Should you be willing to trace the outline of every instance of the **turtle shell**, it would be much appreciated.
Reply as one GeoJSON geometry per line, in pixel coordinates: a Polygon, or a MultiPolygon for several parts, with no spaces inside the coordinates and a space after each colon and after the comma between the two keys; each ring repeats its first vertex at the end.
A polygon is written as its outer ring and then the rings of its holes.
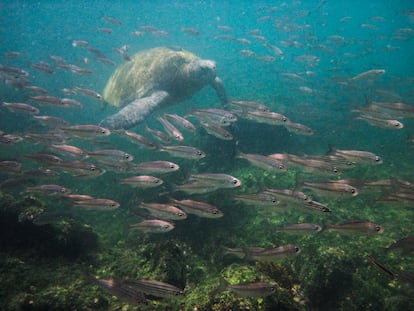
{"type": "Polygon", "coordinates": [[[145,97],[150,96],[153,92],[161,90],[168,92],[173,100],[179,100],[184,99],[194,92],[191,84],[188,80],[186,64],[198,59],[196,55],[184,50],[165,47],[159,47],[140,52],[132,56],[130,61],[126,62],[117,68],[109,80],[104,90],[104,100],[111,105],[118,107],[122,107],[134,100],[145,97]]]}

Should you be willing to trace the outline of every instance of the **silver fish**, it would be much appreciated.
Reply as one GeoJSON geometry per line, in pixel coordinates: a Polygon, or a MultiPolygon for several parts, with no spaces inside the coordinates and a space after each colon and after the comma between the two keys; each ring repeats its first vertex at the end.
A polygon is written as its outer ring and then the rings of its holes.
{"type": "Polygon", "coordinates": [[[291,224],[275,228],[276,231],[280,231],[288,233],[299,234],[305,234],[318,232],[322,230],[322,227],[319,225],[311,223],[298,223],[296,224],[291,224]]]}
{"type": "Polygon", "coordinates": [[[139,176],[135,176],[127,178],[121,179],[120,182],[124,184],[127,184],[133,187],[141,188],[145,189],[150,188],[157,187],[163,184],[162,180],[156,177],[145,175],[141,175],[139,176]]]}
{"type": "Polygon", "coordinates": [[[174,229],[174,224],[170,222],[162,220],[154,219],[150,220],[145,220],[139,223],[130,225],[129,228],[135,230],[139,230],[145,233],[163,233],[168,232],[174,229]]]}
{"type": "Polygon", "coordinates": [[[194,147],[190,146],[180,146],[176,145],[174,146],[162,146],[158,149],[161,151],[164,151],[175,157],[178,157],[187,159],[198,160],[203,158],[207,155],[204,152],[194,147]]]}
{"type": "Polygon", "coordinates": [[[135,165],[131,167],[130,171],[145,174],[157,173],[161,174],[162,173],[168,173],[176,171],[180,168],[179,165],[176,164],[172,162],[164,161],[151,161],[147,162],[143,162],[135,165]]]}
{"type": "Polygon", "coordinates": [[[163,219],[174,220],[180,220],[185,219],[187,218],[187,214],[185,212],[178,208],[172,205],[167,204],[155,203],[145,203],[143,202],[139,204],[140,209],[141,208],[145,208],[152,216],[163,219]]]}
{"type": "Polygon", "coordinates": [[[199,217],[210,218],[219,218],[223,216],[224,214],[218,209],[214,206],[204,202],[196,201],[187,199],[185,200],[180,200],[170,199],[171,203],[179,207],[189,214],[193,214],[199,216],[199,217]]]}

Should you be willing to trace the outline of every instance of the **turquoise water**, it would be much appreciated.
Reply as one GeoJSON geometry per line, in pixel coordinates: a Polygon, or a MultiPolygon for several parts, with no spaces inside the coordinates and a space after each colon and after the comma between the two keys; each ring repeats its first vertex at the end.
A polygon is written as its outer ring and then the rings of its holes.
{"type": "MultiPolygon", "coordinates": [[[[81,304],[93,309],[145,308],[104,293],[91,279],[128,278],[153,279],[170,283],[187,290],[186,298],[178,302],[150,297],[147,307],[162,310],[243,310],[243,305],[260,310],[292,309],[335,310],[395,310],[412,306],[412,282],[386,276],[366,259],[371,256],[393,271],[412,271],[412,251],[401,255],[383,251],[395,241],[413,234],[412,198],[401,202],[380,200],[388,195],[401,190],[395,179],[413,182],[413,121],[406,109],[396,118],[405,125],[402,129],[392,130],[360,120],[353,110],[367,107],[374,102],[413,104],[414,7],[410,1],[370,1],[366,3],[329,1],[196,1],[89,1],[85,2],[21,1],[0,3],[0,65],[27,70],[30,84],[46,89],[50,95],[75,99],[82,103],[82,109],[45,106],[29,99],[36,94],[10,84],[10,76],[0,75],[1,102],[30,104],[40,109],[40,114],[60,117],[72,124],[99,124],[101,120],[117,112],[116,108],[83,94],[65,95],[61,89],[78,87],[90,89],[102,94],[107,81],[118,66],[126,62],[114,49],[128,44],[128,55],[159,46],[178,46],[204,59],[214,60],[229,100],[259,102],[314,131],[312,136],[294,134],[284,127],[259,123],[239,116],[238,121],[225,128],[233,134],[233,140],[222,140],[208,134],[193,117],[187,117],[198,127],[195,133],[183,131],[185,139],[181,144],[198,147],[208,155],[199,161],[173,157],[167,153],[140,148],[115,132],[108,137],[87,140],[69,137],[66,143],[90,151],[100,149],[120,149],[134,156],[134,163],[157,160],[171,161],[180,165],[180,171],[158,176],[165,181],[162,187],[143,190],[121,184],[119,180],[137,174],[117,171],[106,166],[104,175],[91,178],[80,178],[51,167],[62,174],[56,179],[31,178],[11,186],[2,186],[2,192],[11,194],[17,202],[14,212],[4,206],[2,213],[12,220],[3,223],[2,255],[5,267],[22,274],[22,283],[14,282],[6,270],[2,271],[7,281],[0,297],[0,306],[6,310],[37,309],[78,309],[81,304]],[[296,209],[285,212],[256,208],[232,199],[233,195],[257,193],[267,188],[299,189],[304,181],[325,181],[351,178],[359,189],[362,182],[386,179],[394,181],[392,189],[366,190],[351,198],[319,196],[308,189],[304,191],[333,210],[330,216],[296,209]],[[236,156],[239,152],[264,155],[292,154],[300,157],[326,155],[330,146],[343,150],[364,150],[382,157],[381,165],[359,165],[338,175],[321,176],[289,163],[287,173],[277,173],[257,167],[236,156]],[[194,217],[175,222],[175,230],[161,235],[128,231],[128,225],[145,219],[132,213],[140,202],[167,202],[170,197],[205,201],[218,207],[225,214],[220,220],[194,217]],[[356,219],[367,219],[385,228],[381,235],[346,235],[324,232],[302,236],[276,232],[275,227],[292,223],[311,222],[325,226],[356,219]],[[67,201],[28,193],[26,187],[52,183],[71,188],[72,192],[120,202],[120,209],[113,211],[90,211],[70,206],[67,201]],[[70,227],[74,245],[82,240],[83,229],[97,243],[74,251],[61,245],[57,237],[65,237],[65,219],[38,227],[20,217],[35,205],[28,197],[38,199],[43,209],[50,212],[70,212],[70,227]],[[224,256],[221,248],[247,246],[270,247],[290,243],[303,249],[297,256],[268,264],[224,256]],[[187,183],[190,174],[219,173],[232,175],[241,181],[242,186],[194,196],[174,191],[175,186],[187,183]],[[213,292],[223,277],[232,284],[259,280],[277,284],[277,294],[264,298],[236,298],[227,291],[213,292]],[[44,264],[60,269],[61,281],[44,272],[42,285],[33,288],[38,270],[44,264]],[[107,56],[113,65],[104,64],[85,48],[72,46],[75,40],[84,40],[107,56]],[[67,63],[93,71],[90,75],[74,73],[56,66],[51,55],[62,57],[67,63]],[[54,73],[50,74],[34,68],[40,61],[49,63],[54,73]],[[358,79],[357,75],[371,70],[385,70],[381,75],[358,79]],[[69,297],[80,290],[88,294],[69,305],[69,297]],[[147,31],[143,26],[151,26],[162,32],[147,31]],[[122,25],[108,21],[107,16],[117,19],[122,25]],[[98,28],[111,28],[111,35],[98,28]],[[60,247],[52,252],[54,243],[60,247]]],[[[47,144],[30,141],[24,135],[49,131],[31,116],[10,111],[4,106],[0,107],[1,132],[22,136],[24,140],[13,145],[1,144],[0,159],[18,161],[24,170],[48,166],[29,159],[23,155],[50,152],[47,144]]],[[[199,108],[223,108],[213,90],[206,87],[184,101],[161,110],[131,130],[156,140],[144,130],[146,126],[163,130],[155,116],[170,112],[184,117],[199,108]]],[[[21,177],[21,173],[1,172],[1,182],[21,177]]],[[[89,157],[86,162],[101,165],[89,157]]]]}

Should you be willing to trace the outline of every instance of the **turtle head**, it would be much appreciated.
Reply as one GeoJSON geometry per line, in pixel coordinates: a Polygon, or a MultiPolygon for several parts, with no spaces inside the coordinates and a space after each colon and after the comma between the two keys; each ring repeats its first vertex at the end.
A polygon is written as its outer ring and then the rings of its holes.
{"type": "Polygon", "coordinates": [[[197,83],[206,84],[208,84],[212,82],[216,77],[216,66],[215,62],[211,60],[206,60],[198,59],[191,62],[187,65],[188,78],[193,81],[197,81],[197,83]]]}

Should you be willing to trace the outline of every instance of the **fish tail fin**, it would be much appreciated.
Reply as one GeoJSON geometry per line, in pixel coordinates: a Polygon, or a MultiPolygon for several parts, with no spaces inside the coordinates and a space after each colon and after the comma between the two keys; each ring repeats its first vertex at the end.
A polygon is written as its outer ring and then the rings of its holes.
{"type": "Polygon", "coordinates": [[[219,293],[227,289],[227,287],[229,284],[225,279],[221,278],[220,277],[220,282],[218,286],[210,293],[211,296],[215,296],[219,293]]]}
{"type": "Polygon", "coordinates": [[[328,150],[327,155],[330,155],[335,154],[336,150],[336,149],[332,144],[328,144],[328,150]]]}

